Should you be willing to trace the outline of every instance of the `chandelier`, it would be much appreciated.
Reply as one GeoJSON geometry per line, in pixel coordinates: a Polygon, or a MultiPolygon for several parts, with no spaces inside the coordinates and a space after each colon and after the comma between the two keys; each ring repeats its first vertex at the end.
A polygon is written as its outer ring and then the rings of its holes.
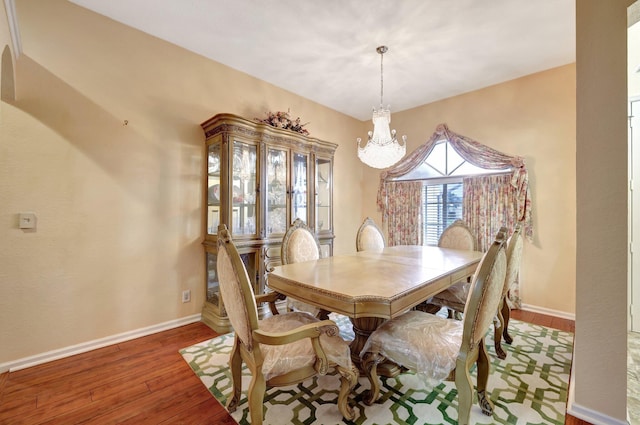
{"type": "Polygon", "coordinates": [[[373,131],[369,131],[367,144],[363,147],[360,144],[362,138],[357,138],[358,148],[358,156],[362,162],[371,167],[381,169],[389,167],[398,162],[406,154],[406,136],[402,136],[402,144],[399,144],[396,137],[396,129],[390,130],[390,107],[383,108],[383,56],[388,50],[388,46],[379,46],[376,50],[381,56],[381,74],[380,107],[377,111],[374,107],[372,120],[374,127],[373,131]]]}

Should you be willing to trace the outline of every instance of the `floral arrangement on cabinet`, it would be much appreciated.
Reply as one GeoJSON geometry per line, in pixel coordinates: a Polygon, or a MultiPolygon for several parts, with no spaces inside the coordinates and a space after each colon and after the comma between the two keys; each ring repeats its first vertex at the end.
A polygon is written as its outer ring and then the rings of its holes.
{"type": "Polygon", "coordinates": [[[291,117],[289,109],[287,112],[280,111],[274,112],[268,112],[267,117],[263,119],[255,118],[256,122],[267,124],[274,127],[292,131],[305,135],[309,135],[309,131],[304,128],[308,123],[301,124],[301,118],[297,117],[294,121],[291,117]]]}

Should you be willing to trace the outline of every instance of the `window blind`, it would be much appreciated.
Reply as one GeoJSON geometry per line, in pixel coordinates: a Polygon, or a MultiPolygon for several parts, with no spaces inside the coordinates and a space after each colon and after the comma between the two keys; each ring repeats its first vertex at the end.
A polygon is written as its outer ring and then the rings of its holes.
{"type": "Polygon", "coordinates": [[[460,181],[459,183],[431,184],[424,184],[423,189],[422,216],[424,217],[423,226],[423,240],[426,245],[437,245],[439,237],[445,228],[456,220],[462,218],[462,189],[463,185],[460,181]]]}

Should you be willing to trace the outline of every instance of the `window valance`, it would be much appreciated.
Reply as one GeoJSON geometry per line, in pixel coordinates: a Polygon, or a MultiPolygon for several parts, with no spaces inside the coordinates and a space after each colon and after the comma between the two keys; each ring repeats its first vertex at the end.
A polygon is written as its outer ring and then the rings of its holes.
{"type": "Polygon", "coordinates": [[[523,232],[530,242],[533,238],[533,231],[531,213],[531,200],[528,182],[528,172],[523,158],[519,156],[510,156],[482,144],[465,136],[460,135],[452,131],[444,123],[438,125],[435,131],[428,141],[423,144],[393,167],[381,173],[380,182],[377,198],[378,211],[382,212],[383,221],[388,220],[387,184],[393,180],[405,175],[424,162],[438,141],[447,140],[463,159],[474,165],[485,169],[496,170],[503,170],[512,169],[511,186],[515,189],[517,206],[516,211],[516,220],[523,223],[523,232]]]}

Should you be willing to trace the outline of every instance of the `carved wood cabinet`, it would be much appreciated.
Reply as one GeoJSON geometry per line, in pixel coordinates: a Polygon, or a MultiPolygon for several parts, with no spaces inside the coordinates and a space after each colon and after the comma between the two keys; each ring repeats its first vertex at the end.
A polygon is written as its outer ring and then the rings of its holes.
{"type": "Polygon", "coordinates": [[[217,230],[219,224],[226,224],[244,262],[256,294],[263,293],[266,287],[266,270],[280,264],[280,245],[288,226],[297,218],[303,219],[318,235],[324,256],[333,254],[333,159],[337,145],[290,131],[255,122],[230,114],[218,114],[201,124],[205,134],[205,172],[203,200],[204,246],[206,273],[206,299],[202,314],[202,321],[220,333],[232,330],[220,295],[217,271],[217,230]]]}

